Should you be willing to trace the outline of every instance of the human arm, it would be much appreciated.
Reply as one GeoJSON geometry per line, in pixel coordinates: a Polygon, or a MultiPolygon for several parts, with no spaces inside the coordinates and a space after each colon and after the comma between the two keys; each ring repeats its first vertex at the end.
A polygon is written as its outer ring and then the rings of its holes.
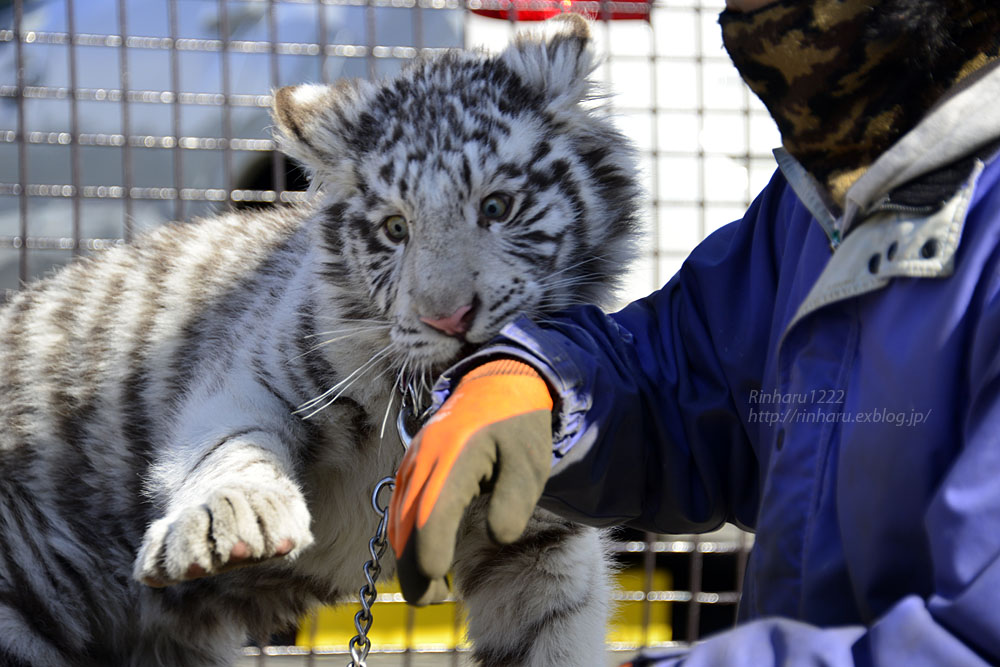
{"type": "Polygon", "coordinates": [[[439,401],[450,394],[457,379],[483,361],[500,356],[516,356],[540,371],[555,396],[552,471],[542,502],[545,507],[585,523],[600,525],[623,523],[661,532],[707,531],[728,520],[752,526],[756,511],[757,460],[755,428],[746,424],[749,392],[759,388],[771,329],[782,325],[788,305],[775,301],[781,262],[794,262],[808,220],[779,175],[741,221],[720,229],[695,249],[676,276],[664,288],[610,316],[593,307],[575,308],[537,324],[523,317],[505,328],[498,339],[444,376],[439,386],[439,401]],[[803,223],[792,231],[785,228],[791,217],[803,223]]]}
{"type": "MultiPolygon", "coordinates": [[[[750,435],[741,424],[746,392],[759,388],[764,356],[752,350],[764,348],[772,323],[778,267],[785,246],[799,243],[773,221],[787,219],[798,204],[779,175],[755,203],[743,221],[720,230],[695,250],[679,274],[664,289],[609,318],[596,308],[578,309],[547,321],[543,328],[523,318],[505,328],[497,340],[444,375],[436,391],[436,406],[454,415],[447,403],[470,372],[493,359],[519,358],[542,375],[556,402],[555,441],[545,432],[547,462],[555,465],[544,503],[559,512],[596,525],[627,521],[665,531],[707,530],[729,518],[749,526],[755,513],[757,468],[750,435]]],[[[398,505],[416,502],[436,504],[436,493],[425,493],[426,477],[405,474],[393,498],[398,530],[389,534],[404,574],[409,567],[405,551],[412,521],[398,505]]],[[[408,461],[438,455],[430,453],[465,446],[461,436],[445,447],[418,448],[408,453],[402,470],[414,467],[408,461]]],[[[476,473],[480,482],[490,482],[489,471],[476,473]]],[[[495,421],[485,410],[481,428],[495,421]]],[[[442,573],[450,563],[441,562],[435,570],[442,573]]],[[[461,483],[475,493],[480,485],[461,483]]],[[[451,514],[465,506],[459,502],[451,514]]]]}

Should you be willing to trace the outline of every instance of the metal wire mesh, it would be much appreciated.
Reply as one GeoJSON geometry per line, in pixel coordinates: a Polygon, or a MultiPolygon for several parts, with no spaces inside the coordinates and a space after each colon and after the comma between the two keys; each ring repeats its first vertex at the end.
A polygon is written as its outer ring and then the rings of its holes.
{"type": "MultiPolygon", "coordinates": [[[[440,0],[16,0],[0,4],[0,296],[78,255],[98,252],[166,221],[208,214],[225,208],[298,201],[305,183],[277,151],[270,137],[267,112],[273,87],[304,81],[331,81],[343,76],[383,77],[421,53],[468,46],[502,47],[518,23],[474,16],[471,9],[510,9],[507,2],[440,0]]],[[[623,298],[636,298],[662,285],[695,244],[720,225],[738,217],[774,170],[770,149],[779,139],[764,109],[749,95],[722,49],[715,20],[723,0],[659,0],[649,5],[648,21],[596,21],[595,36],[605,59],[596,76],[608,87],[619,125],[638,144],[647,192],[648,242],[623,298]]],[[[608,648],[625,652],[642,645],[689,642],[732,623],[751,537],[729,529],[710,536],[659,536],[623,532],[615,550],[623,564],[641,573],[637,584],[618,593],[621,605],[640,605],[637,634],[608,648]],[[657,631],[662,606],[669,605],[669,630],[657,631]]],[[[346,646],[324,648],[265,647],[248,649],[248,664],[305,664],[346,653],[346,646]]],[[[404,653],[383,653],[384,660],[419,666],[422,652],[449,656],[432,664],[460,664],[463,648],[411,646],[404,653]]],[[[401,606],[399,594],[383,594],[378,602],[401,606]]],[[[414,613],[406,613],[407,637],[414,637],[414,613]]],[[[591,3],[606,16],[618,3],[591,3]]]]}

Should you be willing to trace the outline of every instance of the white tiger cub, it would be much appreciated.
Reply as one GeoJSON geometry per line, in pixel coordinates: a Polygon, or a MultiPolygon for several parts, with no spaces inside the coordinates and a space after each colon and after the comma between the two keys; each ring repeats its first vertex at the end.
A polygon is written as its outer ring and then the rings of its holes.
{"type": "MultiPolygon", "coordinates": [[[[0,312],[0,530],[0,664],[33,667],[230,665],[243,641],[292,624],[312,605],[346,601],[362,584],[360,570],[376,520],[367,503],[375,481],[393,472],[402,454],[393,432],[382,427],[399,410],[399,386],[415,386],[424,394],[429,380],[520,313],[537,316],[578,302],[603,303],[633,252],[638,192],[629,144],[600,113],[581,105],[592,94],[587,78],[593,67],[586,21],[571,18],[549,38],[521,37],[500,54],[452,53],[416,62],[393,80],[281,89],[273,113],[287,151],[307,165],[322,188],[309,205],[221,216],[162,228],[127,245],[72,265],[18,293],[0,312]]],[[[491,544],[477,521],[467,518],[455,564],[457,590],[468,606],[474,658],[480,665],[600,666],[609,588],[603,545],[597,533],[539,512],[522,541],[501,549],[491,544]]]]}

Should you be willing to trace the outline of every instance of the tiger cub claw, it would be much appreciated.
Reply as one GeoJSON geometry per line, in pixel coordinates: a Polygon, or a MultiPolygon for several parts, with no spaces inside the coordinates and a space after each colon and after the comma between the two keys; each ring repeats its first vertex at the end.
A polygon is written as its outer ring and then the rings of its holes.
{"type": "Polygon", "coordinates": [[[152,523],[147,531],[135,562],[133,574],[135,579],[151,587],[161,587],[217,574],[239,567],[252,565],[275,558],[294,558],[314,541],[309,528],[310,517],[303,497],[297,489],[253,486],[226,486],[212,493],[205,503],[184,508],[152,523]]]}

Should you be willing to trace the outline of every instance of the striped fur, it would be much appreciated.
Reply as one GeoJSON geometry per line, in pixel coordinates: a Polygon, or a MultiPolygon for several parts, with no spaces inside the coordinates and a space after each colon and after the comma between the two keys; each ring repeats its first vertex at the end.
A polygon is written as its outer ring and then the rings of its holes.
{"type": "MultiPolygon", "coordinates": [[[[367,502],[373,483],[394,470],[402,453],[392,430],[401,383],[413,384],[424,401],[428,381],[469,349],[486,341],[519,312],[539,316],[577,302],[605,302],[632,253],[637,193],[628,145],[598,111],[584,109],[592,67],[586,23],[562,22],[548,39],[524,37],[497,56],[452,53],[416,63],[393,81],[284,89],[276,94],[275,118],[287,151],[303,161],[323,187],[309,205],[170,224],[124,246],[76,263],[24,289],[0,311],[0,551],[0,663],[43,667],[229,665],[242,642],[290,626],[312,605],[342,601],[361,586],[360,568],[375,521],[367,502]],[[464,336],[447,336],[419,319],[447,314],[465,304],[475,304],[464,336]],[[480,202],[495,191],[509,196],[512,208],[503,222],[483,215],[480,202]],[[388,237],[383,220],[402,214],[410,231],[403,242],[388,237]]],[[[500,550],[491,545],[473,512],[467,521],[456,561],[456,580],[469,605],[472,639],[481,665],[600,665],[607,592],[603,546],[597,533],[539,513],[522,542],[500,550]]]]}

